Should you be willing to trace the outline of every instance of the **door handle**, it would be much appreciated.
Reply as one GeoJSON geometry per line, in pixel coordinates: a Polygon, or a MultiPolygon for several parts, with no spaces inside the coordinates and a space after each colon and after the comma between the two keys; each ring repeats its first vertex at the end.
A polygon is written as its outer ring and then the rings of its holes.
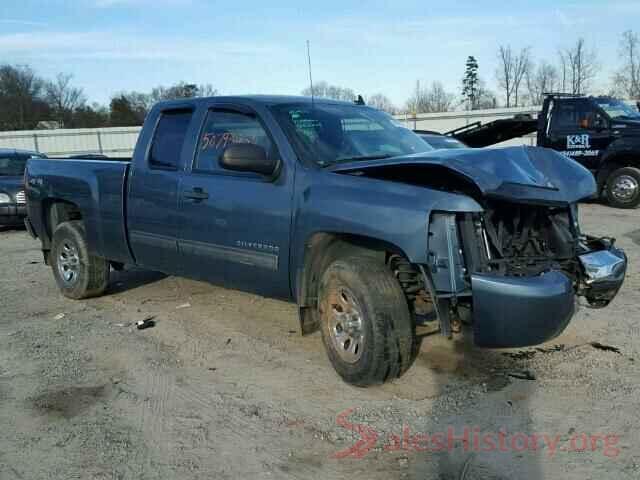
{"type": "Polygon", "coordinates": [[[190,191],[184,193],[184,197],[190,199],[198,201],[205,200],[209,198],[209,194],[202,189],[202,188],[197,187],[190,191]]]}

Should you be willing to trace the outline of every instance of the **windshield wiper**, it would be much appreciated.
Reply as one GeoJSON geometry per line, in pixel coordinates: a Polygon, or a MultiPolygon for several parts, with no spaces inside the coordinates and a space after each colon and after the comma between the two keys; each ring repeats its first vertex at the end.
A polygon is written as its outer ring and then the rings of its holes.
{"type": "Polygon", "coordinates": [[[339,158],[329,163],[324,166],[330,166],[339,163],[346,163],[354,161],[359,161],[376,160],[381,159],[392,158],[394,155],[386,154],[378,154],[380,155],[357,156],[351,157],[347,157],[339,158]]]}

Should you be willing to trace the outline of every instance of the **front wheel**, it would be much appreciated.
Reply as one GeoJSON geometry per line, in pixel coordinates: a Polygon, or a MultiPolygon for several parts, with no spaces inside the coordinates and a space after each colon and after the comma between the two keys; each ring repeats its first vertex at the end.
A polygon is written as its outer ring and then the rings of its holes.
{"type": "Polygon", "coordinates": [[[51,253],[51,264],[55,280],[63,295],[72,299],[82,299],[101,295],[106,289],[108,285],[110,266],[107,260],[90,254],[85,235],[84,225],[79,221],[68,221],[58,225],[53,235],[51,253]]]}
{"type": "Polygon", "coordinates": [[[640,205],[640,169],[632,167],[623,167],[612,172],[609,176],[606,186],[606,195],[610,205],[619,208],[634,208],[640,205]]]}
{"type": "Polygon", "coordinates": [[[322,335],[326,351],[334,368],[345,382],[358,386],[380,384],[401,376],[412,364],[417,352],[413,323],[404,293],[390,270],[384,265],[363,257],[350,257],[333,262],[323,274],[320,285],[319,310],[322,335]]]}

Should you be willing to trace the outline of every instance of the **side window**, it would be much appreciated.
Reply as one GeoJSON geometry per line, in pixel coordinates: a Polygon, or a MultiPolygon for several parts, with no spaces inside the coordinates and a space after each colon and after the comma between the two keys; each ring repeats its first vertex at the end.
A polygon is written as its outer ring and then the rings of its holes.
{"type": "Polygon", "coordinates": [[[149,164],[151,168],[170,169],[177,170],[180,164],[180,158],[187,130],[193,114],[193,111],[189,109],[181,109],[162,112],[161,116],[155,131],[149,157],[149,164]]]}
{"type": "Polygon", "coordinates": [[[607,124],[606,119],[592,102],[587,101],[580,102],[581,109],[579,113],[580,119],[580,126],[585,129],[594,130],[605,128],[607,124]]]}
{"type": "Polygon", "coordinates": [[[552,118],[552,123],[553,129],[577,129],[579,126],[579,111],[577,102],[569,101],[564,102],[558,102],[556,103],[552,118]]]}
{"type": "Polygon", "coordinates": [[[275,151],[273,143],[256,117],[237,112],[218,110],[213,110],[208,112],[199,140],[197,155],[195,161],[194,170],[208,172],[221,171],[218,161],[225,148],[234,143],[248,143],[258,145],[264,148],[268,155],[274,155],[275,151]]]}

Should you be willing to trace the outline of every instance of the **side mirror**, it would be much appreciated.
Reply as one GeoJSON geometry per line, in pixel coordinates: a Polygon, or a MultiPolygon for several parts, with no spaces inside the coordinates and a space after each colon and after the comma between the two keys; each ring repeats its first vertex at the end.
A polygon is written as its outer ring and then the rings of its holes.
{"type": "Polygon", "coordinates": [[[224,151],[219,159],[219,163],[223,169],[245,172],[252,172],[267,176],[271,176],[275,173],[278,163],[276,160],[268,158],[267,154],[264,148],[258,145],[243,143],[229,145],[224,151]]]}

